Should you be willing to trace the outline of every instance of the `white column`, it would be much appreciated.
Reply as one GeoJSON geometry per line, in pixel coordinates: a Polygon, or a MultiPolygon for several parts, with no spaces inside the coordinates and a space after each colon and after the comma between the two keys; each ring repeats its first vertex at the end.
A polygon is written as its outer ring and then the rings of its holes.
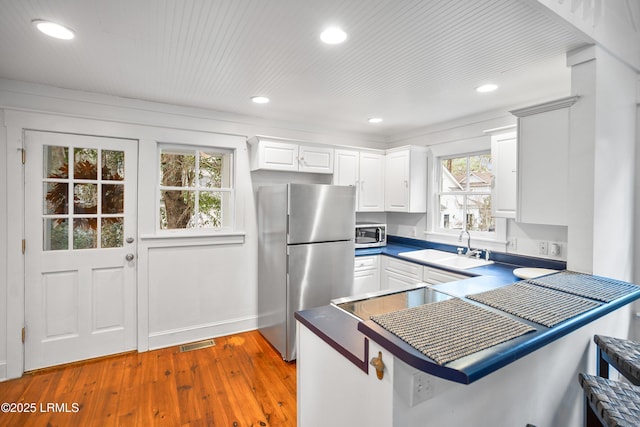
{"type": "Polygon", "coordinates": [[[570,199],[568,233],[568,269],[631,281],[633,277],[635,156],[636,102],[637,72],[597,46],[592,46],[567,54],[568,65],[572,67],[572,95],[577,95],[581,98],[572,108],[570,121],[569,170],[570,199]]]}

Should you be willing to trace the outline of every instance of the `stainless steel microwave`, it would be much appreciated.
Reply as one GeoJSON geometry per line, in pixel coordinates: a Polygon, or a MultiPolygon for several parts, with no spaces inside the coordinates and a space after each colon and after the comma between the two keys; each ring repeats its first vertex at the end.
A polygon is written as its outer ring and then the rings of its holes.
{"type": "Polygon", "coordinates": [[[362,223],[356,223],[355,232],[355,247],[357,248],[376,247],[385,246],[387,241],[386,224],[362,223]]]}

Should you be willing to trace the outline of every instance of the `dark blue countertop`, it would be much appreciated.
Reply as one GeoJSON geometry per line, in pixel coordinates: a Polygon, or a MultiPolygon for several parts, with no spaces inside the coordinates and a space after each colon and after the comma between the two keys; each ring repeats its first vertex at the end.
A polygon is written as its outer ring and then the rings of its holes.
{"type": "MultiPolygon", "coordinates": [[[[333,305],[326,306],[300,311],[295,314],[296,319],[315,333],[364,372],[368,372],[368,339],[373,340],[400,360],[417,369],[448,380],[464,384],[469,384],[527,355],[583,326],[640,298],[640,290],[600,306],[550,328],[501,312],[500,313],[528,324],[537,330],[522,336],[443,365],[439,365],[396,336],[369,319],[362,321],[333,305]]],[[[435,290],[464,299],[468,302],[478,304],[464,298],[465,295],[486,291],[518,281],[512,274],[513,269],[521,266],[565,269],[564,263],[544,262],[530,264],[531,258],[523,259],[519,257],[501,258],[512,262],[500,262],[496,256],[496,264],[467,270],[464,273],[475,276],[467,279],[431,286],[435,290]]],[[[422,249],[426,246],[415,246],[392,240],[385,248],[358,249],[356,255],[367,255],[382,254],[414,262],[396,255],[400,252],[422,249]]],[[[446,250],[440,245],[427,248],[446,250]]],[[[495,310],[483,305],[486,309],[495,310]]]]}

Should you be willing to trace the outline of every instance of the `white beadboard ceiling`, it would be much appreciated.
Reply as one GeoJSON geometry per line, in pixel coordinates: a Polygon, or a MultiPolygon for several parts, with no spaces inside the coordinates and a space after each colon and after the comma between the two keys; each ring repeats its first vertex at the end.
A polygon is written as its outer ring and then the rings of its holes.
{"type": "Polygon", "coordinates": [[[0,77],[110,95],[230,112],[336,130],[360,132],[388,138],[417,128],[486,111],[510,108],[569,94],[569,74],[563,53],[590,42],[587,38],[552,17],[534,0],[103,0],[0,0],[0,77]],[[62,23],[76,30],[77,38],[69,42],[50,39],[36,31],[32,19],[46,19],[62,23]],[[329,24],[339,24],[349,35],[343,45],[332,46],[321,44],[318,33],[329,24]],[[489,80],[498,83],[501,89],[490,94],[477,94],[473,88],[489,80]],[[258,106],[249,101],[251,95],[268,95],[272,103],[258,106]],[[384,122],[373,126],[365,121],[372,116],[384,117],[384,122]]]}

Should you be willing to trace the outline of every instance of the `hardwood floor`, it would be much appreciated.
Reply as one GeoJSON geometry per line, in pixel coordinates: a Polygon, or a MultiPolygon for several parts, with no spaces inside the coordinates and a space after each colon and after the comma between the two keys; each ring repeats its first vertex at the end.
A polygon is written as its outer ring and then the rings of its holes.
{"type": "Polygon", "coordinates": [[[296,426],[296,365],[284,362],[279,355],[256,330],[246,333],[216,338],[216,346],[181,353],[179,347],[175,347],[142,353],[130,353],[26,374],[20,379],[0,382],[0,402],[14,403],[14,409],[35,409],[35,413],[0,413],[0,426],[229,426],[233,427],[254,426],[296,426]]]}

